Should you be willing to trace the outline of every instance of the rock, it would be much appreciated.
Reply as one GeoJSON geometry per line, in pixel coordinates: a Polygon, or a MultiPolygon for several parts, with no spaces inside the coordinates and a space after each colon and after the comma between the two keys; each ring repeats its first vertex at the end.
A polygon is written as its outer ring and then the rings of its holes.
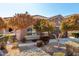
{"type": "Polygon", "coordinates": [[[43,41],[46,46],[49,42],[50,37],[48,36],[43,36],[39,39],[43,41]]]}
{"type": "Polygon", "coordinates": [[[42,48],[45,52],[51,54],[49,55],[53,55],[54,51],[53,50],[53,46],[51,45],[47,45],[42,48]]]}
{"type": "Polygon", "coordinates": [[[38,40],[37,43],[37,47],[42,47],[44,44],[42,40],[38,40]]]}
{"type": "Polygon", "coordinates": [[[79,44],[75,42],[67,42],[66,44],[65,42],[66,50],[66,55],[71,56],[78,54],[79,54],[79,44]]]}

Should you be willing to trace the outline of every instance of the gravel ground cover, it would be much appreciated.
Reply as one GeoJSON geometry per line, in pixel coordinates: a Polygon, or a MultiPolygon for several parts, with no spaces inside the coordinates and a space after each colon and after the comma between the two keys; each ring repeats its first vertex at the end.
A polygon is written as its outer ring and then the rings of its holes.
{"type": "MultiPolygon", "coordinates": [[[[50,56],[54,54],[52,53],[61,52],[65,53],[65,49],[59,49],[53,46],[57,46],[57,40],[50,40],[49,44],[45,45],[46,46],[40,47],[41,48],[36,47],[36,43],[35,42],[31,42],[22,44],[19,44],[21,52],[14,55],[15,56],[50,56]]],[[[61,44],[59,45],[64,47],[64,45],[61,44]]],[[[6,54],[7,56],[11,56],[12,55],[6,54]]]]}
{"type": "MultiPolygon", "coordinates": [[[[33,43],[30,44],[20,44],[20,48],[21,52],[19,53],[12,55],[14,56],[46,56],[50,56],[50,55],[40,48],[37,47],[33,44],[35,43],[32,44],[33,43]]],[[[9,54],[6,54],[6,56],[13,56],[11,55],[9,54]]]]}

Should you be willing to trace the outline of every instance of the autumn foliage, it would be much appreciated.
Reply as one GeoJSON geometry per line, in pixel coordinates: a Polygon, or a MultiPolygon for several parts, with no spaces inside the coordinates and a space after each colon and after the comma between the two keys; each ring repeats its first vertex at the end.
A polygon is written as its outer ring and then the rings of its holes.
{"type": "Polygon", "coordinates": [[[28,14],[17,14],[9,20],[8,24],[10,28],[15,29],[21,29],[26,28],[31,25],[35,23],[35,19],[31,18],[33,17],[28,14]]]}
{"type": "Polygon", "coordinates": [[[76,15],[72,15],[64,19],[66,20],[62,21],[61,26],[62,27],[60,27],[62,31],[70,31],[75,30],[79,30],[79,14],[74,14],[76,15]]]}
{"type": "Polygon", "coordinates": [[[38,31],[44,32],[45,31],[53,31],[54,29],[54,27],[53,22],[48,21],[50,20],[45,19],[41,19],[37,21],[37,22],[34,26],[34,28],[38,31]]]}
{"type": "Polygon", "coordinates": [[[6,25],[3,19],[3,18],[0,17],[0,30],[6,28],[6,25]]]}

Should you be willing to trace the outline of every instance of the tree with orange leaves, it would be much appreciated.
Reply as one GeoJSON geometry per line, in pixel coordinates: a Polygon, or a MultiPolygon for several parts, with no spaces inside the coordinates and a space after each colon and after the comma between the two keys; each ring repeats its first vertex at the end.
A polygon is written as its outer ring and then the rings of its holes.
{"type": "Polygon", "coordinates": [[[5,27],[6,29],[6,25],[3,19],[0,17],[0,30],[4,29],[5,27]]]}
{"type": "Polygon", "coordinates": [[[16,31],[16,37],[18,40],[22,40],[23,39],[25,34],[26,34],[26,29],[30,26],[34,24],[36,22],[34,18],[33,20],[33,17],[31,15],[24,13],[26,14],[17,14],[8,21],[8,26],[16,31]]]}

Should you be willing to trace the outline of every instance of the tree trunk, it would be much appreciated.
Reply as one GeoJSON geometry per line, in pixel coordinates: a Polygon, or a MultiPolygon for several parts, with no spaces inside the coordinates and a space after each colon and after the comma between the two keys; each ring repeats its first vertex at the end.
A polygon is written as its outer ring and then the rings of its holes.
{"type": "Polygon", "coordinates": [[[6,30],[4,28],[3,30],[3,34],[5,35],[6,34],[6,30]]]}
{"type": "Polygon", "coordinates": [[[23,40],[24,37],[26,33],[26,29],[20,29],[15,31],[16,35],[16,39],[19,41],[23,40]]]}
{"type": "Polygon", "coordinates": [[[64,35],[65,35],[65,38],[69,37],[68,36],[68,32],[66,31],[64,35]]]}
{"type": "Polygon", "coordinates": [[[68,36],[68,32],[66,31],[62,33],[62,38],[67,38],[68,36]]]}

